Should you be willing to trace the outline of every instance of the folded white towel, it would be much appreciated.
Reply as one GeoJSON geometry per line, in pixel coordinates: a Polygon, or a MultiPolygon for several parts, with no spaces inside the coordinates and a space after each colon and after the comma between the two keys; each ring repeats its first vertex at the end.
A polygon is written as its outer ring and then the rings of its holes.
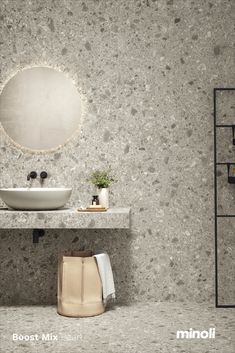
{"type": "Polygon", "coordinates": [[[105,305],[106,305],[109,299],[115,299],[115,289],[112,269],[110,261],[108,254],[104,252],[98,251],[94,256],[96,259],[102,283],[103,293],[103,301],[105,305]]]}

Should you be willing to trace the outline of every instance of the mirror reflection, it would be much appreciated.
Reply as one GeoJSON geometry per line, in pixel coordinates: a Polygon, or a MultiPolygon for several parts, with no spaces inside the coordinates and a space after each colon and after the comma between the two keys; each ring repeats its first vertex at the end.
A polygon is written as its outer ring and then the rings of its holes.
{"type": "Polygon", "coordinates": [[[19,72],[7,82],[0,96],[0,122],[7,135],[17,144],[32,150],[47,150],[54,149],[65,143],[80,127],[81,123],[81,99],[76,88],[71,80],[68,79],[63,73],[47,67],[34,67],[19,72]]]}

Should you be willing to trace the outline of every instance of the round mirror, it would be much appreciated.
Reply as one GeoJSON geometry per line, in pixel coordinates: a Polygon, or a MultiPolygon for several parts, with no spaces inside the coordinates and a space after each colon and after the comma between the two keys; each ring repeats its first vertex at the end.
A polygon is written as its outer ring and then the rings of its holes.
{"type": "Polygon", "coordinates": [[[81,122],[81,99],[76,88],[71,80],[70,80],[62,73],[51,68],[43,67],[34,67],[19,72],[6,83],[0,96],[0,122],[7,135],[17,144],[32,150],[50,150],[59,147],[63,144],[80,128],[81,122]]]}

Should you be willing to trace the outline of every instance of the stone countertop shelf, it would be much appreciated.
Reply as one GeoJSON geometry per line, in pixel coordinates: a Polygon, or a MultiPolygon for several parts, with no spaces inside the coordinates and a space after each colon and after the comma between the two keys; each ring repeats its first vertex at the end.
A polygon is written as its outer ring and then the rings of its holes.
{"type": "Polygon", "coordinates": [[[74,208],[67,208],[58,210],[42,211],[24,211],[12,210],[5,208],[0,208],[0,229],[62,229],[66,228],[71,229],[87,229],[91,228],[96,229],[126,229],[130,228],[130,208],[111,208],[106,211],[108,212],[79,212],[74,208]]]}

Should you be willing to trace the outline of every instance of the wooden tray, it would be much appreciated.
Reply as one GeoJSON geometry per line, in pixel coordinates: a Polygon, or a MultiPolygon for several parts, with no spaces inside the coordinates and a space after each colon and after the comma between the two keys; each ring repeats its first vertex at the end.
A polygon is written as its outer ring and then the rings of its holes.
{"type": "Polygon", "coordinates": [[[87,208],[81,209],[81,208],[76,210],[79,212],[106,212],[107,210],[107,208],[87,208]]]}

